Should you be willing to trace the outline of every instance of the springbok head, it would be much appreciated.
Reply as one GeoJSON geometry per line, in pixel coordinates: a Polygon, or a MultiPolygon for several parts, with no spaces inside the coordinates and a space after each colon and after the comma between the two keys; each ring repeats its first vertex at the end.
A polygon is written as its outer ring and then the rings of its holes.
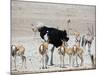
{"type": "Polygon", "coordinates": [[[72,33],[77,37],[81,35],[79,34],[81,33],[77,32],[72,33]]]}
{"type": "Polygon", "coordinates": [[[88,26],[88,31],[87,35],[91,37],[91,40],[93,40],[95,35],[93,26],[92,24],[92,28],[89,28],[88,26]]]}
{"type": "Polygon", "coordinates": [[[38,22],[35,24],[31,24],[33,32],[37,32],[39,28],[43,26],[44,24],[42,22],[38,22]]]}

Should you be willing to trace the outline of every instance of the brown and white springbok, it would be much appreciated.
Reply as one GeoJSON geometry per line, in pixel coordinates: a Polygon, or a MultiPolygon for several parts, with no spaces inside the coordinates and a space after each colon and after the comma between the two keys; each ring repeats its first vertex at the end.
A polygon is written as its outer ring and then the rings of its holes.
{"type": "Polygon", "coordinates": [[[48,44],[49,43],[45,42],[39,46],[39,52],[41,56],[41,62],[40,60],[41,65],[40,69],[47,69],[48,57],[47,51],[48,49],[48,44]]]}
{"type": "Polygon", "coordinates": [[[22,68],[23,66],[26,67],[25,64],[26,66],[26,56],[24,56],[25,51],[25,47],[24,49],[23,45],[11,45],[11,55],[12,55],[14,59],[15,69],[16,71],[16,56],[20,56],[22,60],[22,68]]]}
{"type": "Polygon", "coordinates": [[[72,48],[70,47],[69,48],[64,46],[64,44],[62,44],[63,45],[58,48],[58,52],[60,56],[60,67],[64,67],[64,57],[66,53],[69,56],[69,64],[70,64],[70,66],[73,66],[74,65],[75,60],[74,60],[71,62],[71,60],[74,55],[76,57],[76,65],[78,65],[78,60],[77,60],[77,57],[79,57],[81,61],[81,63],[80,66],[82,66],[83,65],[83,49],[76,45],[74,45],[72,48]],[[62,61],[62,64],[61,64],[62,61]],[[62,57],[62,58],[61,57],[62,57]],[[72,63],[72,64],[71,64],[72,63]]]}
{"type": "Polygon", "coordinates": [[[64,68],[62,67],[64,67],[64,62],[65,50],[64,44],[62,44],[58,49],[58,53],[60,57],[60,67],[64,68]]]}

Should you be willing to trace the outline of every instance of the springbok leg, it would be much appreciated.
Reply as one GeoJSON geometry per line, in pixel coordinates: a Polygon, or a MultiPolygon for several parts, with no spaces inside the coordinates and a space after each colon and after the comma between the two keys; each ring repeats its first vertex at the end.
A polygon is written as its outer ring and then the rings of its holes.
{"type": "Polygon", "coordinates": [[[71,62],[71,55],[69,55],[69,65],[71,66],[72,65],[71,62]]]}
{"type": "Polygon", "coordinates": [[[26,57],[24,56],[22,56],[22,67],[26,68],[26,57]]]}
{"type": "Polygon", "coordinates": [[[47,69],[47,65],[48,59],[48,55],[45,54],[44,57],[44,69],[47,69]]]}
{"type": "Polygon", "coordinates": [[[72,68],[75,64],[75,62],[76,58],[75,55],[72,55],[72,68]]]}
{"type": "Polygon", "coordinates": [[[48,55],[45,55],[45,68],[47,69],[48,57],[48,55]]]}
{"type": "Polygon", "coordinates": [[[90,51],[91,47],[91,43],[88,43],[88,52],[91,57],[91,49],[90,51]]]}
{"type": "Polygon", "coordinates": [[[15,69],[16,71],[16,54],[14,57],[14,61],[15,69]]]}
{"type": "Polygon", "coordinates": [[[91,55],[91,60],[93,68],[95,63],[94,62],[94,57],[95,56],[91,55]]]}
{"type": "Polygon", "coordinates": [[[63,62],[63,63],[62,67],[64,67],[64,55],[62,55],[63,57],[62,56],[63,62]]]}
{"type": "Polygon", "coordinates": [[[42,66],[43,64],[42,69],[44,69],[44,66],[45,62],[44,64],[45,59],[43,54],[43,59],[42,64],[42,66]]]}
{"type": "Polygon", "coordinates": [[[24,61],[25,63],[25,68],[27,68],[26,61],[26,56],[24,61]]]}
{"type": "Polygon", "coordinates": [[[80,67],[81,66],[83,65],[83,56],[84,55],[80,54],[78,55],[81,61],[80,67]]]}
{"type": "Polygon", "coordinates": [[[78,59],[77,55],[75,55],[76,61],[76,65],[78,68],[78,59]]]}
{"type": "Polygon", "coordinates": [[[22,67],[20,68],[23,68],[24,64],[24,60],[23,56],[21,56],[22,60],[22,67]]]}
{"type": "Polygon", "coordinates": [[[41,56],[40,63],[40,69],[42,69],[43,65],[43,56],[41,56]]]}
{"type": "Polygon", "coordinates": [[[91,43],[88,43],[88,50],[90,58],[91,58],[92,66],[94,66],[94,59],[93,61],[94,58],[92,54],[91,56],[91,49],[90,51],[91,45],[91,43]]]}
{"type": "Polygon", "coordinates": [[[61,54],[60,55],[60,66],[60,68],[62,63],[61,62],[62,61],[61,54]]]}

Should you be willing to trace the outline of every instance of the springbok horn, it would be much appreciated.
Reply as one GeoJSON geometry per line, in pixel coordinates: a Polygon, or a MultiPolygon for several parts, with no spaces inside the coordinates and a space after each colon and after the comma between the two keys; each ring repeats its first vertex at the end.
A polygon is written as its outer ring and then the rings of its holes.
{"type": "Polygon", "coordinates": [[[34,26],[32,23],[31,26],[34,26]]]}
{"type": "Polygon", "coordinates": [[[92,34],[94,37],[94,29],[92,24],[92,34]]]}

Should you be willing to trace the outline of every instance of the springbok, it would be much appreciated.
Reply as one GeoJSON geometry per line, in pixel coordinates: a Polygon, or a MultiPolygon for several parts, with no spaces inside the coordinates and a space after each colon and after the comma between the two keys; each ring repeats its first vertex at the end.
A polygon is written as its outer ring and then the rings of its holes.
{"type": "MultiPolygon", "coordinates": [[[[63,62],[62,66],[61,63],[60,66],[64,67],[64,57],[66,53],[69,57],[69,62],[70,66],[73,66],[74,64],[74,60],[72,63],[71,60],[73,56],[76,56],[76,63],[78,66],[77,56],[80,58],[81,62],[80,66],[84,65],[83,64],[83,49],[76,45],[75,45],[71,48],[70,46],[69,48],[64,46],[65,45],[60,46],[58,49],[58,53],[59,52],[61,58],[61,54],[63,58],[62,57],[63,61],[63,62]],[[70,64],[73,63],[72,65],[70,64]]],[[[62,61],[60,57],[60,62],[62,61]]]]}
{"type": "Polygon", "coordinates": [[[80,48],[81,37],[80,36],[80,32],[74,32],[75,40],[75,41],[78,47],[79,46],[80,48]]]}
{"type": "Polygon", "coordinates": [[[63,69],[64,65],[64,60],[65,52],[65,48],[63,44],[61,44],[63,45],[58,48],[58,53],[60,56],[60,67],[62,67],[63,69]]]}
{"type": "Polygon", "coordinates": [[[49,43],[45,42],[39,46],[39,52],[41,56],[41,62],[40,60],[41,65],[40,69],[47,69],[48,57],[47,51],[48,49],[48,44],[49,43]]]}
{"type": "MultiPolygon", "coordinates": [[[[92,64],[94,67],[95,63],[94,64],[95,57],[95,53],[92,53],[91,48],[92,44],[95,39],[95,35],[93,27],[93,26],[92,24],[92,28],[89,28],[88,26],[88,33],[85,35],[83,35],[82,40],[82,47],[86,47],[87,44],[88,49],[88,53],[91,59],[92,64]]],[[[94,48],[94,50],[95,50],[95,49],[94,48]]],[[[93,52],[94,52],[94,51],[93,50],[93,52]]]]}
{"type": "MultiPolygon", "coordinates": [[[[84,50],[78,45],[74,45],[73,50],[76,55],[77,56],[80,58],[81,62],[80,66],[84,65],[83,64],[83,56],[84,50]]],[[[77,57],[76,58],[76,62],[78,65],[77,57]]]]}
{"type": "Polygon", "coordinates": [[[20,56],[22,60],[22,68],[24,66],[25,68],[26,62],[26,56],[24,56],[25,51],[25,47],[24,49],[23,45],[11,45],[11,55],[12,55],[14,59],[15,69],[16,71],[16,56],[20,56]]]}

